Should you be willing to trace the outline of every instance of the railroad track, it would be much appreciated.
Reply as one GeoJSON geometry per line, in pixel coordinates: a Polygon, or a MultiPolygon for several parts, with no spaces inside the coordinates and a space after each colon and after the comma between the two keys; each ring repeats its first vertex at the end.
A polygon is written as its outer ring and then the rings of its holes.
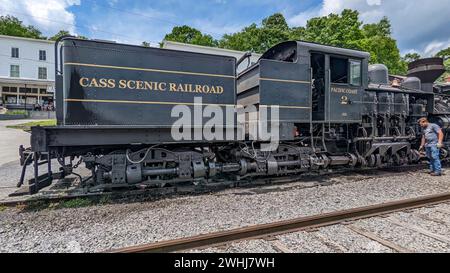
{"type": "Polygon", "coordinates": [[[117,249],[113,249],[106,252],[115,253],[139,253],[172,252],[183,251],[191,249],[202,248],[220,245],[227,243],[251,239],[257,239],[305,230],[338,224],[392,213],[407,210],[450,202],[450,193],[445,193],[403,200],[374,205],[312,216],[305,217],[284,221],[247,227],[184,238],[141,245],[117,249]]]}
{"type": "MultiPolygon", "coordinates": [[[[25,199],[24,198],[5,200],[0,200],[0,206],[7,206],[11,207],[19,205],[26,205],[45,202],[50,203],[66,201],[81,198],[91,199],[94,203],[104,197],[111,201],[118,201],[130,199],[135,199],[143,201],[148,200],[152,200],[179,195],[194,194],[202,194],[232,188],[248,188],[267,185],[284,184],[301,181],[308,182],[314,181],[318,178],[322,178],[333,175],[356,174],[361,174],[368,175],[368,178],[372,178],[378,175],[380,171],[384,171],[391,172],[391,171],[400,172],[420,170],[426,168],[427,164],[419,164],[417,165],[410,165],[390,167],[386,167],[379,169],[372,168],[363,170],[355,169],[350,169],[336,170],[332,172],[327,172],[312,174],[305,174],[292,176],[256,179],[252,181],[226,181],[219,183],[200,185],[195,186],[191,185],[187,186],[156,188],[147,189],[127,190],[123,191],[119,190],[100,192],[84,192],[83,189],[72,191],[62,190],[43,191],[39,194],[25,199]]],[[[328,183],[319,183],[326,185],[328,183]]]]}

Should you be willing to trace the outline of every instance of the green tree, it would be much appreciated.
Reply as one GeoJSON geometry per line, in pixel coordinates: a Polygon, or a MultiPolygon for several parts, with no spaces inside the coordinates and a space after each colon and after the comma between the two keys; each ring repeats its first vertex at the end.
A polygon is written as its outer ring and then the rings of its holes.
{"type": "Polygon", "coordinates": [[[261,32],[259,27],[255,24],[251,24],[251,25],[245,28],[239,32],[232,34],[225,34],[219,43],[219,47],[236,50],[243,51],[260,52],[264,51],[262,49],[261,32]]]}
{"type": "Polygon", "coordinates": [[[397,44],[396,40],[391,37],[391,25],[388,18],[384,17],[377,23],[371,24],[367,24],[362,27],[363,39],[359,41],[361,49],[370,53],[370,63],[380,63],[384,64],[388,67],[391,74],[405,75],[407,71],[407,64],[402,59],[397,44]]]}
{"type": "Polygon", "coordinates": [[[262,20],[262,27],[260,31],[261,47],[261,51],[265,51],[268,49],[281,42],[289,40],[290,36],[290,29],[284,17],[281,13],[276,13],[262,20]]]}
{"type": "Polygon", "coordinates": [[[412,53],[407,53],[404,57],[403,55],[402,60],[408,63],[421,59],[421,58],[420,54],[414,52],[412,53]]]}
{"type": "Polygon", "coordinates": [[[334,46],[355,49],[361,49],[360,40],[365,37],[361,28],[362,22],[358,20],[359,13],[356,11],[345,9],[340,15],[336,14],[331,14],[327,16],[313,18],[308,21],[303,36],[303,40],[334,46]]]}
{"type": "Polygon", "coordinates": [[[446,71],[437,81],[438,82],[445,82],[448,77],[450,77],[450,58],[449,58],[445,60],[444,63],[446,71]]]}
{"type": "Polygon", "coordinates": [[[22,21],[17,18],[12,16],[7,15],[5,16],[0,16],[0,35],[4,35],[20,37],[39,39],[45,39],[41,32],[36,28],[32,26],[28,26],[24,25],[22,21]]]}
{"type": "Polygon", "coordinates": [[[407,71],[407,64],[404,62],[402,62],[400,52],[397,46],[396,40],[389,37],[377,36],[373,36],[375,37],[366,38],[360,41],[361,49],[370,53],[370,63],[373,64],[378,63],[385,64],[388,68],[390,74],[405,75],[407,71]]]}
{"type": "Polygon", "coordinates": [[[66,30],[60,30],[58,33],[48,39],[54,41],[55,41],[59,38],[63,36],[70,35],[74,36],[81,39],[88,39],[84,36],[78,35],[74,35],[70,34],[70,32],[66,30]]]}
{"type": "Polygon", "coordinates": [[[303,27],[294,27],[290,29],[289,36],[289,40],[294,40],[298,41],[300,40],[304,40],[305,34],[306,29],[303,27]]]}
{"type": "Polygon", "coordinates": [[[141,45],[145,47],[150,47],[150,43],[145,41],[143,41],[141,45]]]}
{"type": "Polygon", "coordinates": [[[391,36],[391,25],[389,19],[386,17],[384,17],[377,23],[363,25],[363,31],[366,37],[367,36],[382,36],[387,37],[391,36]]]}
{"type": "Polygon", "coordinates": [[[291,31],[284,17],[281,13],[276,13],[264,19],[263,19],[260,27],[256,24],[252,24],[238,32],[233,34],[225,34],[219,43],[219,46],[225,48],[243,51],[250,51],[260,53],[262,53],[278,43],[285,41],[290,40],[291,36],[291,31]]]}
{"type": "Polygon", "coordinates": [[[218,43],[211,35],[207,35],[203,34],[198,30],[194,28],[185,25],[183,26],[178,26],[173,28],[170,34],[165,35],[164,40],[168,41],[172,41],[190,44],[194,44],[198,45],[216,47],[218,43]]]}
{"type": "Polygon", "coordinates": [[[386,65],[392,74],[405,74],[407,69],[406,64],[402,61],[396,40],[391,37],[391,25],[388,19],[384,17],[377,23],[363,25],[359,19],[359,15],[358,11],[345,9],[340,15],[336,14],[331,14],[327,16],[313,18],[308,21],[304,29],[296,29],[296,34],[292,36],[303,40],[341,47],[366,51],[370,53],[370,63],[382,63],[386,65]]]}
{"type": "MultiPolygon", "coordinates": [[[[258,53],[263,53],[271,47],[281,42],[289,40],[301,40],[319,43],[334,46],[366,51],[370,53],[370,63],[383,63],[390,69],[390,73],[404,75],[407,71],[407,65],[406,61],[402,59],[397,45],[397,41],[391,37],[392,30],[390,22],[387,17],[382,18],[379,22],[371,24],[364,24],[359,19],[359,15],[358,11],[346,9],[339,14],[331,14],[327,16],[312,18],[308,21],[305,27],[289,27],[283,15],[278,12],[262,20],[259,25],[254,23],[235,33],[225,34],[218,42],[218,46],[224,48],[242,51],[250,51],[258,53]]],[[[206,36],[199,31],[186,26],[174,28],[171,34],[166,35],[166,40],[172,40],[187,43],[199,43],[193,41],[197,41],[206,36]]],[[[203,45],[215,46],[216,43],[210,41],[203,45]]]]}
{"type": "Polygon", "coordinates": [[[450,58],[450,47],[447,48],[440,51],[436,54],[436,57],[440,57],[445,59],[450,58]]]}
{"type": "Polygon", "coordinates": [[[444,82],[446,79],[446,78],[450,76],[450,47],[447,48],[442,50],[438,52],[435,56],[436,57],[440,57],[444,59],[444,63],[446,70],[446,72],[436,81],[440,82],[444,82]]]}

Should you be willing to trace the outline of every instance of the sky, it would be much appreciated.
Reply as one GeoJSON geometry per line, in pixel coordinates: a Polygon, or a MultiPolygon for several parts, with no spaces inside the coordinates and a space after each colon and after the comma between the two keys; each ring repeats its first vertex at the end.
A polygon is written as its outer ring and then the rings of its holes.
{"type": "Polygon", "coordinates": [[[378,22],[383,16],[387,16],[391,21],[393,29],[393,36],[397,41],[402,54],[417,52],[424,56],[430,56],[442,49],[450,46],[450,0],[431,0],[427,1],[409,0],[0,0],[0,15],[10,14],[29,24],[36,26],[47,36],[52,36],[62,28],[73,33],[95,39],[102,39],[133,44],[141,44],[144,40],[155,46],[162,40],[165,34],[170,32],[174,26],[187,24],[219,39],[223,34],[235,32],[252,23],[260,23],[262,19],[280,11],[286,18],[290,26],[304,26],[309,18],[340,12],[346,8],[358,10],[364,23],[378,22]]]}

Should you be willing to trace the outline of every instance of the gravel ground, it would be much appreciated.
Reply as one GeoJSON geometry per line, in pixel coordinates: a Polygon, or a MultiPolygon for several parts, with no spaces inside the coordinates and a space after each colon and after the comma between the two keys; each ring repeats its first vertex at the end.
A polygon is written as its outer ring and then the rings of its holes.
{"type": "MultiPolygon", "coordinates": [[[[103,251],[108,249],[195,235],[245,226],[276,221],[390,201],[450,191],[450,183],[448,176],[431,177],[422,172],[398,174],[393,173],[370,178],[359,175],[350,183],[348,178],[343,177],[344,183],[309,188],[305,188],[302,182],[276,187],[245,189],[234,189],[206,195],[180,197],[152,202],[123,204],[115,204],[72,209],[47,209],[35,212],[23,212],[18,209],[8,209],[0,212],[0,252],[90,252],[103,251]]],[[[303,236],[305,241],[299,245],[311,247],[304,251],[323,251],[327,252],[338,251],[326,244],[326,238],[331,238],[340,231],[332,231],[336,233],[324,233],[317,246],[311,246],[308,234],[303,236]]],[[[418,237],[417,242],[407,242],[413,247],[429,243],[424,239],[418,237]]],[[[289,235],[285,241],[279,241],[296,251],[303,251],[288,242],[289,235]]],[[[350,244],[343,239],[339,245],[351,251],[350,244]]],[[[371,251],[370,246],[355,247],[355,251],[371,251]]],[[[368,227],[377,227],[378,223],[367,221],[368,227]]],[[[436,244],[439,252],[445,245],[436,244]]],[[[379,252],[386,251],[380,248],[379,252]]]]}

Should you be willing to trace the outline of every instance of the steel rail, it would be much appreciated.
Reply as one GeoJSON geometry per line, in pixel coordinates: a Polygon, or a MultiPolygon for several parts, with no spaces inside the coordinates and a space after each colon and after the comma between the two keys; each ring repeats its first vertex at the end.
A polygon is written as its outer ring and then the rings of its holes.
{"type": "Polygon", "coordinates": [[[294,219],[272,223],[264,224],[217,232],[190,237],[152,243],[106,251],[110,253],[153,253],[181,251],[196,248],[201,248],[236,241],[259,238],[304,230],[326,226],[387,214],[404,210],[418,208],[433,205],[450,201],[450,192],[438,194],[402,200],[350,209],[294,219]]]}

